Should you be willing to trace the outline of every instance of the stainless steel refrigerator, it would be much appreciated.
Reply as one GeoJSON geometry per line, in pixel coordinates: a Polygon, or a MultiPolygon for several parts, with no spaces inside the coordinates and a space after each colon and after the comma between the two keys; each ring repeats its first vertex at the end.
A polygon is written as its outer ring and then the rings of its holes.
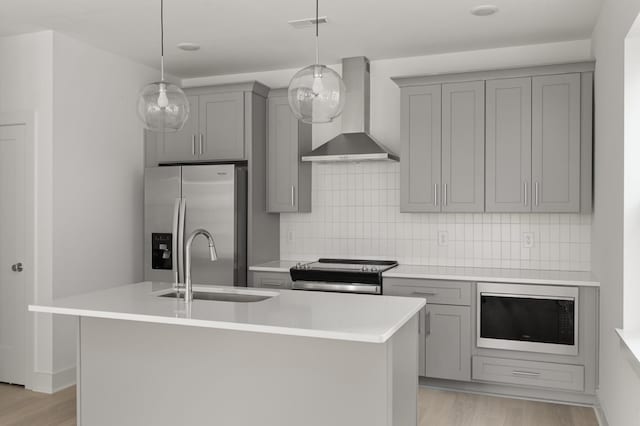
{"type": "Polygon", "coordinates": [[[145,280],[184,283],[184,243],[194,230],[204,228],[214,236],[218,260],[211,263],[207,239],[200,237],[195,238],[192,247],[192,280],[194,284],[246,286],[247,274],[246,256],[247,250],[247,167],[231,164],[219,165],[164,166],[145,169],[145,280]]]}

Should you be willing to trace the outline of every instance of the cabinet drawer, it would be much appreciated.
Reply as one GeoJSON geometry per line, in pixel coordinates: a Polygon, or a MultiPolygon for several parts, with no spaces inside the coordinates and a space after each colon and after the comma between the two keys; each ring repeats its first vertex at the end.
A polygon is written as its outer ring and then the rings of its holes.
{"type": "Polygon", "coordinates": [[[488,357],[473,356],[472,375],[473,380],[495,382],[526,386],[530,386],[584,392],[584,367],[578,365],[560,364],[488,357]]]}
{"type": "Polygon", "coordinates": [[[253,287],[265,288],[282,289],[290,289],[292,286],[291,278],[289,273],[269,272],[253,272],[253,287]]]}
{"type": "Polygon", "coordinates": [[[385,278],[383,282],[383,294],[388,295],[414,297],[423,297],[427,299],[427,303],[432,304],[459,305],[468,306],[471,304],[471,283],[459,281],[433,280],[405,279],[391,279],[385,278]]]}

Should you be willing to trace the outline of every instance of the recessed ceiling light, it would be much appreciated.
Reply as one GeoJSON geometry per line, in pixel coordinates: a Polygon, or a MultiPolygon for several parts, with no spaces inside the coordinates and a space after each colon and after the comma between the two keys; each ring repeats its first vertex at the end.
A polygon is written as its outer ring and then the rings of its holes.
{"type": "Polygon", "coordinates": [[[183,51],[196,51],[200,49],[200,45],[199,45],[195,43],[187,42],[182,42],[184,43],[180,43],[176,46],[183,51]]]}
{"type": "Polygon", "coordinates": [[[483,17],[492,15],[498,12],[498,7],[494,5],[482,5],[472,8],[471,10],[471,14],[477,16],[483,17]]]}

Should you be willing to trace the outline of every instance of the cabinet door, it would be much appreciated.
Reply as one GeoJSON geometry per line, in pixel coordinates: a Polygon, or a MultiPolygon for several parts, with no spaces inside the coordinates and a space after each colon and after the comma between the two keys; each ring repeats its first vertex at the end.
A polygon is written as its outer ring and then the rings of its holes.
{"type": "Polygon", "coordinates": [[[532,212],[580,212],[580,139],[581,89],[580,74],[564,74],[560,75],[534,77],[532,87],[532,165],[533,199],[532,212]]]}
{"type": "Polygon", "coordinates": [[[268,98],[268,134],[267,147],[268,153],[267,174],[268,212],[294,212],[298,210],[298,184],[298,167],[300,160],[298,141],[298,121],[290,110],[287,97],[268,98]]]}
{"type": "Polygon", "coordinates": [[[186,122],[181,131],[170,133],[164,133],[158,140],[158,149],[157,158],[159,162],[174,162],[193,161],[197,159],[197,146],[196,148],[198,129],[198,96],[187,96],[190,106],[190,113],[186,122]]]}
{"type": "Polygon", "coordinates": [[[440,378],[464,381],[470,381],[471,375],[471,332],[470,307],[428,304],[426,311],[426,377],[440,378]]]}
{"type": "Polygon", "coordinates": [[[435,85],[431,86],[411,87],[402,90],[401,113],[401,212],[440,212],[441,152],[441,85],[435,85]]]}
{"type": "Polygon", "coordinates": [[[484,212],[484,126],[485,118],[484,81],[459,83],[442,85],[442,212],[484,212]]]}
{"type": "Polygon", "coordinates": [[[199,159],[212,161],[225,160],[245,160],[244,133],[244,92],[233,92],[205,95],[200,95],[199,100],[199,109],[200,119],[199,126],[202,143],[198,140],[199,159]]]}
{"type": "Polygon", "coordinates": [[[487,81],[486,88],[486,212],[530,212],[531,206],[531,78],[514,78],[487,81]]]}

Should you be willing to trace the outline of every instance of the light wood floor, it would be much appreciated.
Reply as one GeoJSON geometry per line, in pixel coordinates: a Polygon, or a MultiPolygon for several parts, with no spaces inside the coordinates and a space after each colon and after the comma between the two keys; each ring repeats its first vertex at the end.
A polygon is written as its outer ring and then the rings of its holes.
{"type": "Polygon", "coordinates": [[[419,426],[431,425],[444,426],[465,426],[469,425],[478,426],[599,426],[593,408],[563,405],[496,397],[421,388],[419,396],[419,426]]]}
{"type": "MultiPolygon", "coordinates": [[[[587,408],[460,393],[420,388],[419,405],[420,426],[589,426],[598,426],[593,409],[587,408]]],[[[50,395],[35,393],[16,386],[0,384],[0,426],[75,426],[75,387],[50,395]]]]}

